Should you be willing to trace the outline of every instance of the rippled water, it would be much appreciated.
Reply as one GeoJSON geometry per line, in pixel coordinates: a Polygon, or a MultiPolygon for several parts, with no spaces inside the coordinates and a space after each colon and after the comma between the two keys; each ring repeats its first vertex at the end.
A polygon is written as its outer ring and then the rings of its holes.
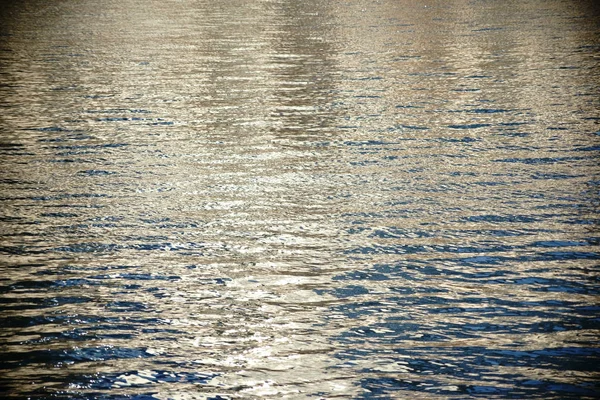
{"type": "Polygon", "coordinates": [[[599,224],[600,156],[600,13],[593,1],[545,0],[505,1],[304,0],[30,1],[2,4],[0,14],[0,350],[0,382],[3,397],[85,399],[312,398],[594,398],[600,389],[599,224]]]}

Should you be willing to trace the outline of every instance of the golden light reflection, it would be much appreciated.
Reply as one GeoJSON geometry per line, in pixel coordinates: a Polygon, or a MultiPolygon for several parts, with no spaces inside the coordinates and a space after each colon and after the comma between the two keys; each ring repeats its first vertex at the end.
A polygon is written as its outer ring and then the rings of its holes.
{"type": "Polygon", "coordinates": [[[416,2],[230,1],[216,2],[60,2],[53,6],[14,4],[3,11],[0,45],[0,144],[2,228],[0,237],[3,313],[7,321],[2,338],[8,361],[4,379],[18,395],[37,393],[129,396],[150,393],[157,398],[188,398],[219,395],[243,398],[354,397],[403,393],[427,398],[484,393],[510,397],[537,395],[553,382],[574,390],[586,390],[596,375],[578,367],[594,355],[592,346],[598,331],[591,314],[597,295],[593,287],[598,253],[595,193],[597,140],[596,99],[590,95],[599,86],[592,30],[581,9],[564,3],[518,3],[416,2]]]}

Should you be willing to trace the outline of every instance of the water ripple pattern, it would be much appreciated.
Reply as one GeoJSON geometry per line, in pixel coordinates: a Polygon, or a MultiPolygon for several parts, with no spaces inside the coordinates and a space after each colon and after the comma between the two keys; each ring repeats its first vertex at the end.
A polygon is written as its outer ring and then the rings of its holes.
{"type": "Polygon", "coordinates": [[[592,399],[600,393],[599,221],[600,195],[600,10],[593,0],[454,1],[360,0],[284,0],[52,1],[3,2],[0,14],[0,398],[61,399],[468,399],[592,399]]]}

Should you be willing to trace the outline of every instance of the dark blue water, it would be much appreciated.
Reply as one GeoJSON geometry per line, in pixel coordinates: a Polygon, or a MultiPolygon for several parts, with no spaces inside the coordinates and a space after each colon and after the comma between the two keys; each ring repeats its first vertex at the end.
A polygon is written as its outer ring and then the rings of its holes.
{"type": "Polygon", "coordinates": [[[582,399],[599,397],[600,356],[600,217],[600,11],[594,1],[413,1],[234,0],[212,1],[41,1],[3,2],[0,11],[0,397],[42,399],[362,399],[582,399]]]}

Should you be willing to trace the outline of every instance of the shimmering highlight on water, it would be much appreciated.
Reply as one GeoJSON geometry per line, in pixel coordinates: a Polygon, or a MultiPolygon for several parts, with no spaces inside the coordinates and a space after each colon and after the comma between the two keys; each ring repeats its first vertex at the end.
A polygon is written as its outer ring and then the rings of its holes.
{"type": "Polygon", "coordinates": [[[0,393],[3,397],[84,399],[385,398],[594,398],[598,395],[599,274],[599,61],[600,13],[593,1],[364,1],[284,0],[44,2],[33,0],[0,6],[0,393]]]}

